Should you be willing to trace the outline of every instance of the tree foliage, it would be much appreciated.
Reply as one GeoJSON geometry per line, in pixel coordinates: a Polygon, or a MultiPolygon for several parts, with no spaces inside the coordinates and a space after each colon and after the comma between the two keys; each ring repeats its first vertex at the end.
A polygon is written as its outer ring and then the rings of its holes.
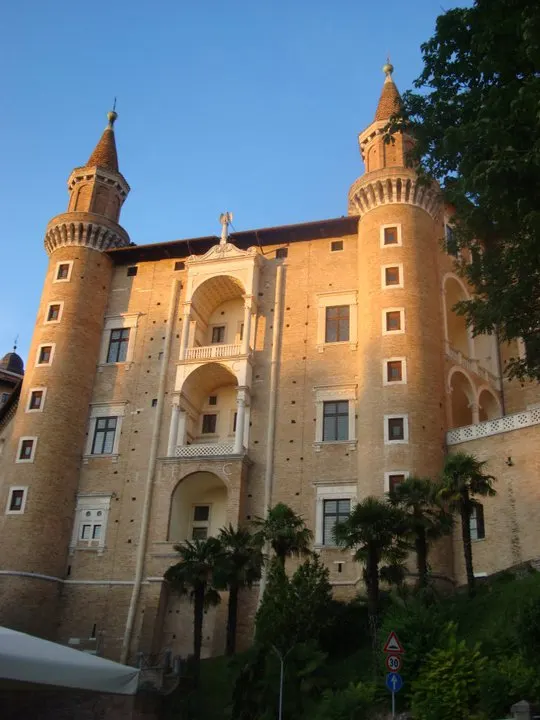
{"type": "Polygon", "coordinates": [[[459,305],[458,312],[464,314],[476,333],[490,332],[496,327],[502,340],[524,339],[527,351],[526,359],[514,358],[508,368],[509,376],[540,378],[540,107],[540,6],[536,0],[476,0],[471,7],[452,9],[438,17],[434,36],[422,45],[424,69],[414,84],[417,91],[404,93],[404,113],[393,121],[393,132],[405,123],[417,142],[411,159],[424,173],[440,182],[446,199],[454,209],[453,217],[455,250],[468,247],[472,252],[472,262],[461,263],[461,271],[477,291],[474,298],[459,305]]]}
{"type": "Polygon", "coordinates": [[[287,505],[283,503],[280,503],[269,509],[266,518],[258,518],[254,523],[259,529],[260,536],[270,544],[275,555],[284,568],[286,558],[293,556],[304,556],[309,555],[313,534],[306,526],[302,517],[298,515],[287,505]]]}

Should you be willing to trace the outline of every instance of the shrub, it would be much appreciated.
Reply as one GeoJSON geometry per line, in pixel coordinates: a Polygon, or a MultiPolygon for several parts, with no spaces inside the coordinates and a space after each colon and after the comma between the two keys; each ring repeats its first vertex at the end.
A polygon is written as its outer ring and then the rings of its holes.
{"type": "Polygon", "coordinates": [[[501,657],[486,664],[485,670],[482,674],[481,689],[481,699],[482,709],[491,717],[503,717],[508,714],[511,706],[515,703],[525,698],[530,701],[534,702],[540,698],[540,682],[535,665],[531,665],[524,657],[518,654],[507,657],[501,657]]]}
{"type": "Polygon", "coordinates": [[[347,688],[333,692],[329,690],[324,693],[322,700],[318,705],[314,713],[310,714],[310,720],[365,720],[372,715],[372,707],[375,697],[375,689],[373,685],[361,683],[351,684],[347,688]]]}

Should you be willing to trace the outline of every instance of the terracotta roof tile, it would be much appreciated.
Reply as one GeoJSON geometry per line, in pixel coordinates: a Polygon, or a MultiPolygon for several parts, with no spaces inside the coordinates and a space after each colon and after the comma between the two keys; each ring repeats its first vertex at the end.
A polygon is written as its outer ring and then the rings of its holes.
{"type": "Polygon", "coordinates": [[[86,164],[86,167],[97,166],[108,170],[115,173],[119,172],[118,158],[117,154],[114,131],[111,127],[107,127],[103,133],[100,139],[86,164]]]}
{"type": "Polygon", "coordinates": [[[375,115],[375,121],[387,120],[401,109],[402,105],[401,97],[397,88],[390,76],[387,76],[384,83],[375,115]]]}

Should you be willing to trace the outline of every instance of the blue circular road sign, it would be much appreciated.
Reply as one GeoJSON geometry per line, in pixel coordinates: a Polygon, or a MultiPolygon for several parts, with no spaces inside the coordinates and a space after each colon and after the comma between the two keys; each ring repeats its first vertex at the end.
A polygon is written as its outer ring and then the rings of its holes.
{"type": "Polygon", "coordinates": [[[403,681],[402,676],[398,673],[392,672],[387,674],[386,679],[386,686],[390,692],[396,693],[400,691],[403,686],[403,681]]]}

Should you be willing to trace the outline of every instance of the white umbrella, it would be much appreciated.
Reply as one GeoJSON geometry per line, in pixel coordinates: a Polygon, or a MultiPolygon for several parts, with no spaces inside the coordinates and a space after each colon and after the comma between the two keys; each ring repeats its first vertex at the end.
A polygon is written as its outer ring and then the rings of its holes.
{"type": "Polygon", "coordinates": [[[107,693],[133,695],[137,692],[139,669],[127,666],[7,628],[0,627],[0,678],[11,680],[89,690],[107,693]]]}

